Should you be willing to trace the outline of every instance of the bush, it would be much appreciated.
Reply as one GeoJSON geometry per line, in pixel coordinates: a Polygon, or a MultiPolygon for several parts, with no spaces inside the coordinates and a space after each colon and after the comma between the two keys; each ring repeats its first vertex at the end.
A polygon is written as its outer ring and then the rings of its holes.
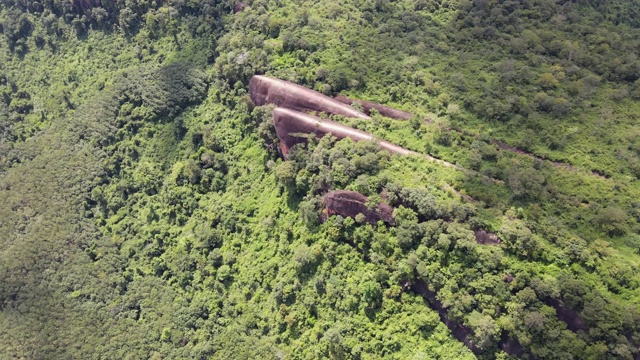
{"type": "Polygon", "coordinates": [[[608,207],[601,209],[596,216],[596,222],[600,227],[605,232],[610,235],[620,235],[624,234],[627,230],[626,226],[626,222],[628,215],[621,209],[617,207],[613,206],[608,206],[608,207]]]}

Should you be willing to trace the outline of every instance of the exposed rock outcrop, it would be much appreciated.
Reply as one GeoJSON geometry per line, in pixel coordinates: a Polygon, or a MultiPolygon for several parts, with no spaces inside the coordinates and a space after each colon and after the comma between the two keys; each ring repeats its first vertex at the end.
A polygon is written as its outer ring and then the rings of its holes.
{"type": "Polygon", "coordinates": [[[365,221],[371,224],[375,224],[380,220],[392,225],[394,224],[393,212],[393,208],[387,204],[382,202],[372,209],[367,206],[368,198],[358,192],[342,190],[335,190],[327,193],[323,198],[323,203],[326,209],[326,215],[340,215],[344,217],[350,217],[354,218],[359,214],[363,214],[365,221]]]}
{"type": "Polygon", "coordinates": [[[371,134],[328,120],[323,119],[296,111],[280,107],[273,110],[273,119],[276,132],[283,145],[282,149],[285,154],[293,145],[301,143],[306,143],[309,134],[315,134],[317,138],[321,138],[330,133],[338,139],[342,139],[348,137],[356,141],[368,140],[377,142],[381,148],[395,154],[400,154],[407,155],[416,153],[386,141],[377,139],[371,134]]]}
{"type": "Polygon", "coordinates": [[[558,299],[552,298],[546,298],[544,302],[555,309],[559,320],[563,321],[567,324],[567,328],[572,331],[575,332],[582,330],[583,331],[588,331],[589,329],[584,323],[579,313],[569,307],[562,301],[558,299]]]}
{"type": "Polygon", "coordinates": [[[412,283],[410,283],[410,289],[416,293],[419,294],[426,300],[430,307],[438,313],[442,322],[448,327],[455,338],[466,345],[473,353],[477,355],[482,353],[482,349],[478,348],[471,339],[473,334],[473,330],[461,324],[451,320],[448,317],[448,310],[443,305],[441,301],[437,299],[435,291],[430,291],[425,281],[418,279],[414,279],[412,283]]]}
{"type": "MultiPolygon", "coordinates": [[[[448,309],[444,307],[441,301],[437,299],[437,294],[429,289],[426,282],[422,279],[416,278],[409,284],[409,288],[416,293],[421,295],[427,302],[431,308],[438,312],[441,320],[450,330],[453,336],[458,340],[465,344],[474,354],[478,355],[484,353],[484,350],[475,345],[471,339],[474,333],[472,329],[464,325],[449,319],[448,314],[448,309]]],[[[497,346],[511,356],[521,357],[525,354],[522,346],[515,340],[509,337],[507,332],[503,332],[497,346]]]]}
{"type": "Polygon", "coordinates": [[[350,106],[318,92],[297,84],[282,80],[260,75],[256,75],[251,78],[249,86],[249,94],[252,101],[259,106],[269,104],[274,104],[281,107],[303,112],[321,112],[353,118],[371,119],[365,114],[356,110],[350,106]]]}
{"type": "Polygon", "coordinates": [[[341,102],[346,104],[351,105],[355,103],[359,104],[367,115],[371,115],[371,109],[375,109],[383,116],[399,120],[407,120],[413,117],[411,113],[407,112],[370,101],[355,99],[341,95],[339,95],[334,98],[341,102]]]}
{"type": "Polygon", "coordinates": [[[243,11],[250,6],[247,3],[243,2],[239,2],[235,4],[233,8],[234,13],[238,13],[243,11]]]}
{"type": "Polygon", "coordinates": [[[479,230],[475,231],[476,242],[479,244],[488,245],[497,245],[501,243],[501,241],[496,234],[487,232],[487,231],[482,230],[479,230]]]}
{"type": "MultiPolygon", "coordinates": [[[[376,139],[373,135],[329,120],[322,120],[317,117],[306,114],[304,112],[322,112],[356,118],[370,119],[370,117],[344,103],[302,86],[286,81],[261,75],[255,75],[250,79],[249,95],[254,104],[260,106],[273,103],[279,107],[274,109],[273,116],[277,133],[281,141],[280,147],[282,154],[286,156],[289,148],[298,143],[305,143],[309,134],[314,133],[318,138],[330,133],[340,139],[348,137],[356,141],[365,140],[377,141],[380,147],[395,154],[407,155],[416,153],[386,141],[376,139]]],[[[427,154],[421,156],[441,165],[455,168],[462,171],[467,171],[463,168],[427,154]]]]}

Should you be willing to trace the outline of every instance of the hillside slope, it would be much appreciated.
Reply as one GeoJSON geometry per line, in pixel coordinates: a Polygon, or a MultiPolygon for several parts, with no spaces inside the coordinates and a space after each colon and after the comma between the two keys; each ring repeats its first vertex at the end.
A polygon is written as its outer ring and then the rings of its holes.
{"type": "Polygon", "coordinates": [[[636,1],[521,1],[354,0],[217,2],[213,1],[44,1],[0,0],[0,354],[8,359],[145,358],[243,359],[247,358],[430,359],[516,358],[533,359],[636,359],[640,357],[640,151],[638,117],[640,113],[640,3],[636,1]],[[371,142],[308,137],[281,157],[270,105],[256,106],[249,97],[249,79],[257,73],[280,78],[334,97],[339,94],[392,106],[414,115],[407,121],[392,120],[373,112],[370,120],[335,116],[331,119],[408,149],[458,166],[444,166],[420,156],[390,155],[371,142]],[[355,194],[366,215],[341,216],[336,198],[326,210],[326,194],[355,194]],[[393,221],[373,223],[370,212],[393,209],[393,221]]]}

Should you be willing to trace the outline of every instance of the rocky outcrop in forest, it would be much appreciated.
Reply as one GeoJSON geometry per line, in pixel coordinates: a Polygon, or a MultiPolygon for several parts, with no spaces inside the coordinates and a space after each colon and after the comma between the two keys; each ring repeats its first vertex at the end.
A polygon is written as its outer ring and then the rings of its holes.
{"type": "Polygon", "coordinates": [[[359,214],[364,215],[364,219],[367,223],[374,224],[381,220],[388,224],[392,225],[396,224],[393,217],[393,208],[386,203],[382,202],[373,207],[368,206],[369,198],[355,191],[337,190],[328,192],[324,197],[322,201],[326,208],[326,216],[338,215],[355,218],[359,214]]]}
{"type": "Polygon", "coordinates": [[[475,232],[476,241],[478,244],[487,245],[497,245],[501,243],[501,241],[496,234],[488,232],[484,230],[478,230],[476,231],[475,232]]]}
{"type": "Polygon", "coordinates": [[[369,119],[370,117],[363,113],[354,109],[348,105],[300,85],[278,79],[260,75],[255,75],[250,79],[249,90],[249,94],[252,101],[259,106],[269,104],[274,104],[281,107],[303,112],[324,112],[329,114],[346,116],[344,117],[369,119]]]}
{"type": "Polygon", "coordinates": [[[301,143],[305,143],[311,134],[315,134],[316,137],[320,138],[330,133],[338,139],[342,139],[348,137],[356,141],[368,140],[376,142],[382,149],[394,154],[398,154],[407,155],[416,153],[386,141],[377,139],[371,134],[328,120],[289,109],[278,107],[273,110],[273,119],[276,132],[282,143],[281,147],[285,154],[293,145],[301,143]]]}

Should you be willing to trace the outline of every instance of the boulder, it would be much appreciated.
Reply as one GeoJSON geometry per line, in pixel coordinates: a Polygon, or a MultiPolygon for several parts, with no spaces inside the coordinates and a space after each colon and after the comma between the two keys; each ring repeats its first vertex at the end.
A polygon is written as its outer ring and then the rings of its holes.
{"type": "Polygon", "coordinates": [[[496,234],[490,233],[486,231],[482,230],[477,230],[475,233],[476,241],[478,244],[489,245],[497,245],[501,243],[501,241],[496,234]]]}
{"type": "Polygon", "coordinates": [[[236,3],[233,8],[234,13],[238,13],[243,11],[250,6],[247,3],[243,2],[238,2],[240,3],[236,3]]]}
{"type": "Polygon", "coordinates": [[[318,92],[297,84],[278,79],[260,75],[256,75],[251,78],[249,86],[249,94],[251,99],[256,105],[260,106],[268,104],[274,104],[280,107],[286,108],[302,112],[321,112],[353,118],[371,119],[365,114],[356,110],[348,105],[334,99],[318,92]]]}
{"type": "Polygon", "coordinates": [[[342,139],[348,137],[356,141],[360,141],[365,140],[374,141],[383,149],[395,154],[407,155],[416,153],[386,141],[377,139],[373,135],[335,122],[289,109],[277,107],[273,111],[273,118],[275,130],[281,142],[281,148],[284,152],[296,144],[307,142],[309,135],[314,134],[317,138],[321,138],[330,133],[338,139],[342,139]]]}
{"type": "Polygon", "coordinates": [[[358,192],[342,190],[335,190],[327,193],[323,198],[323,202],[327,216],[338,215],[355,218],[359,214],[363,214],[366,222],[374,224],[381,220],[390,225],[394,225],[393,208],[387,204],[380,202],[373,210],[367,206],[368,198],[358,192]]]}

